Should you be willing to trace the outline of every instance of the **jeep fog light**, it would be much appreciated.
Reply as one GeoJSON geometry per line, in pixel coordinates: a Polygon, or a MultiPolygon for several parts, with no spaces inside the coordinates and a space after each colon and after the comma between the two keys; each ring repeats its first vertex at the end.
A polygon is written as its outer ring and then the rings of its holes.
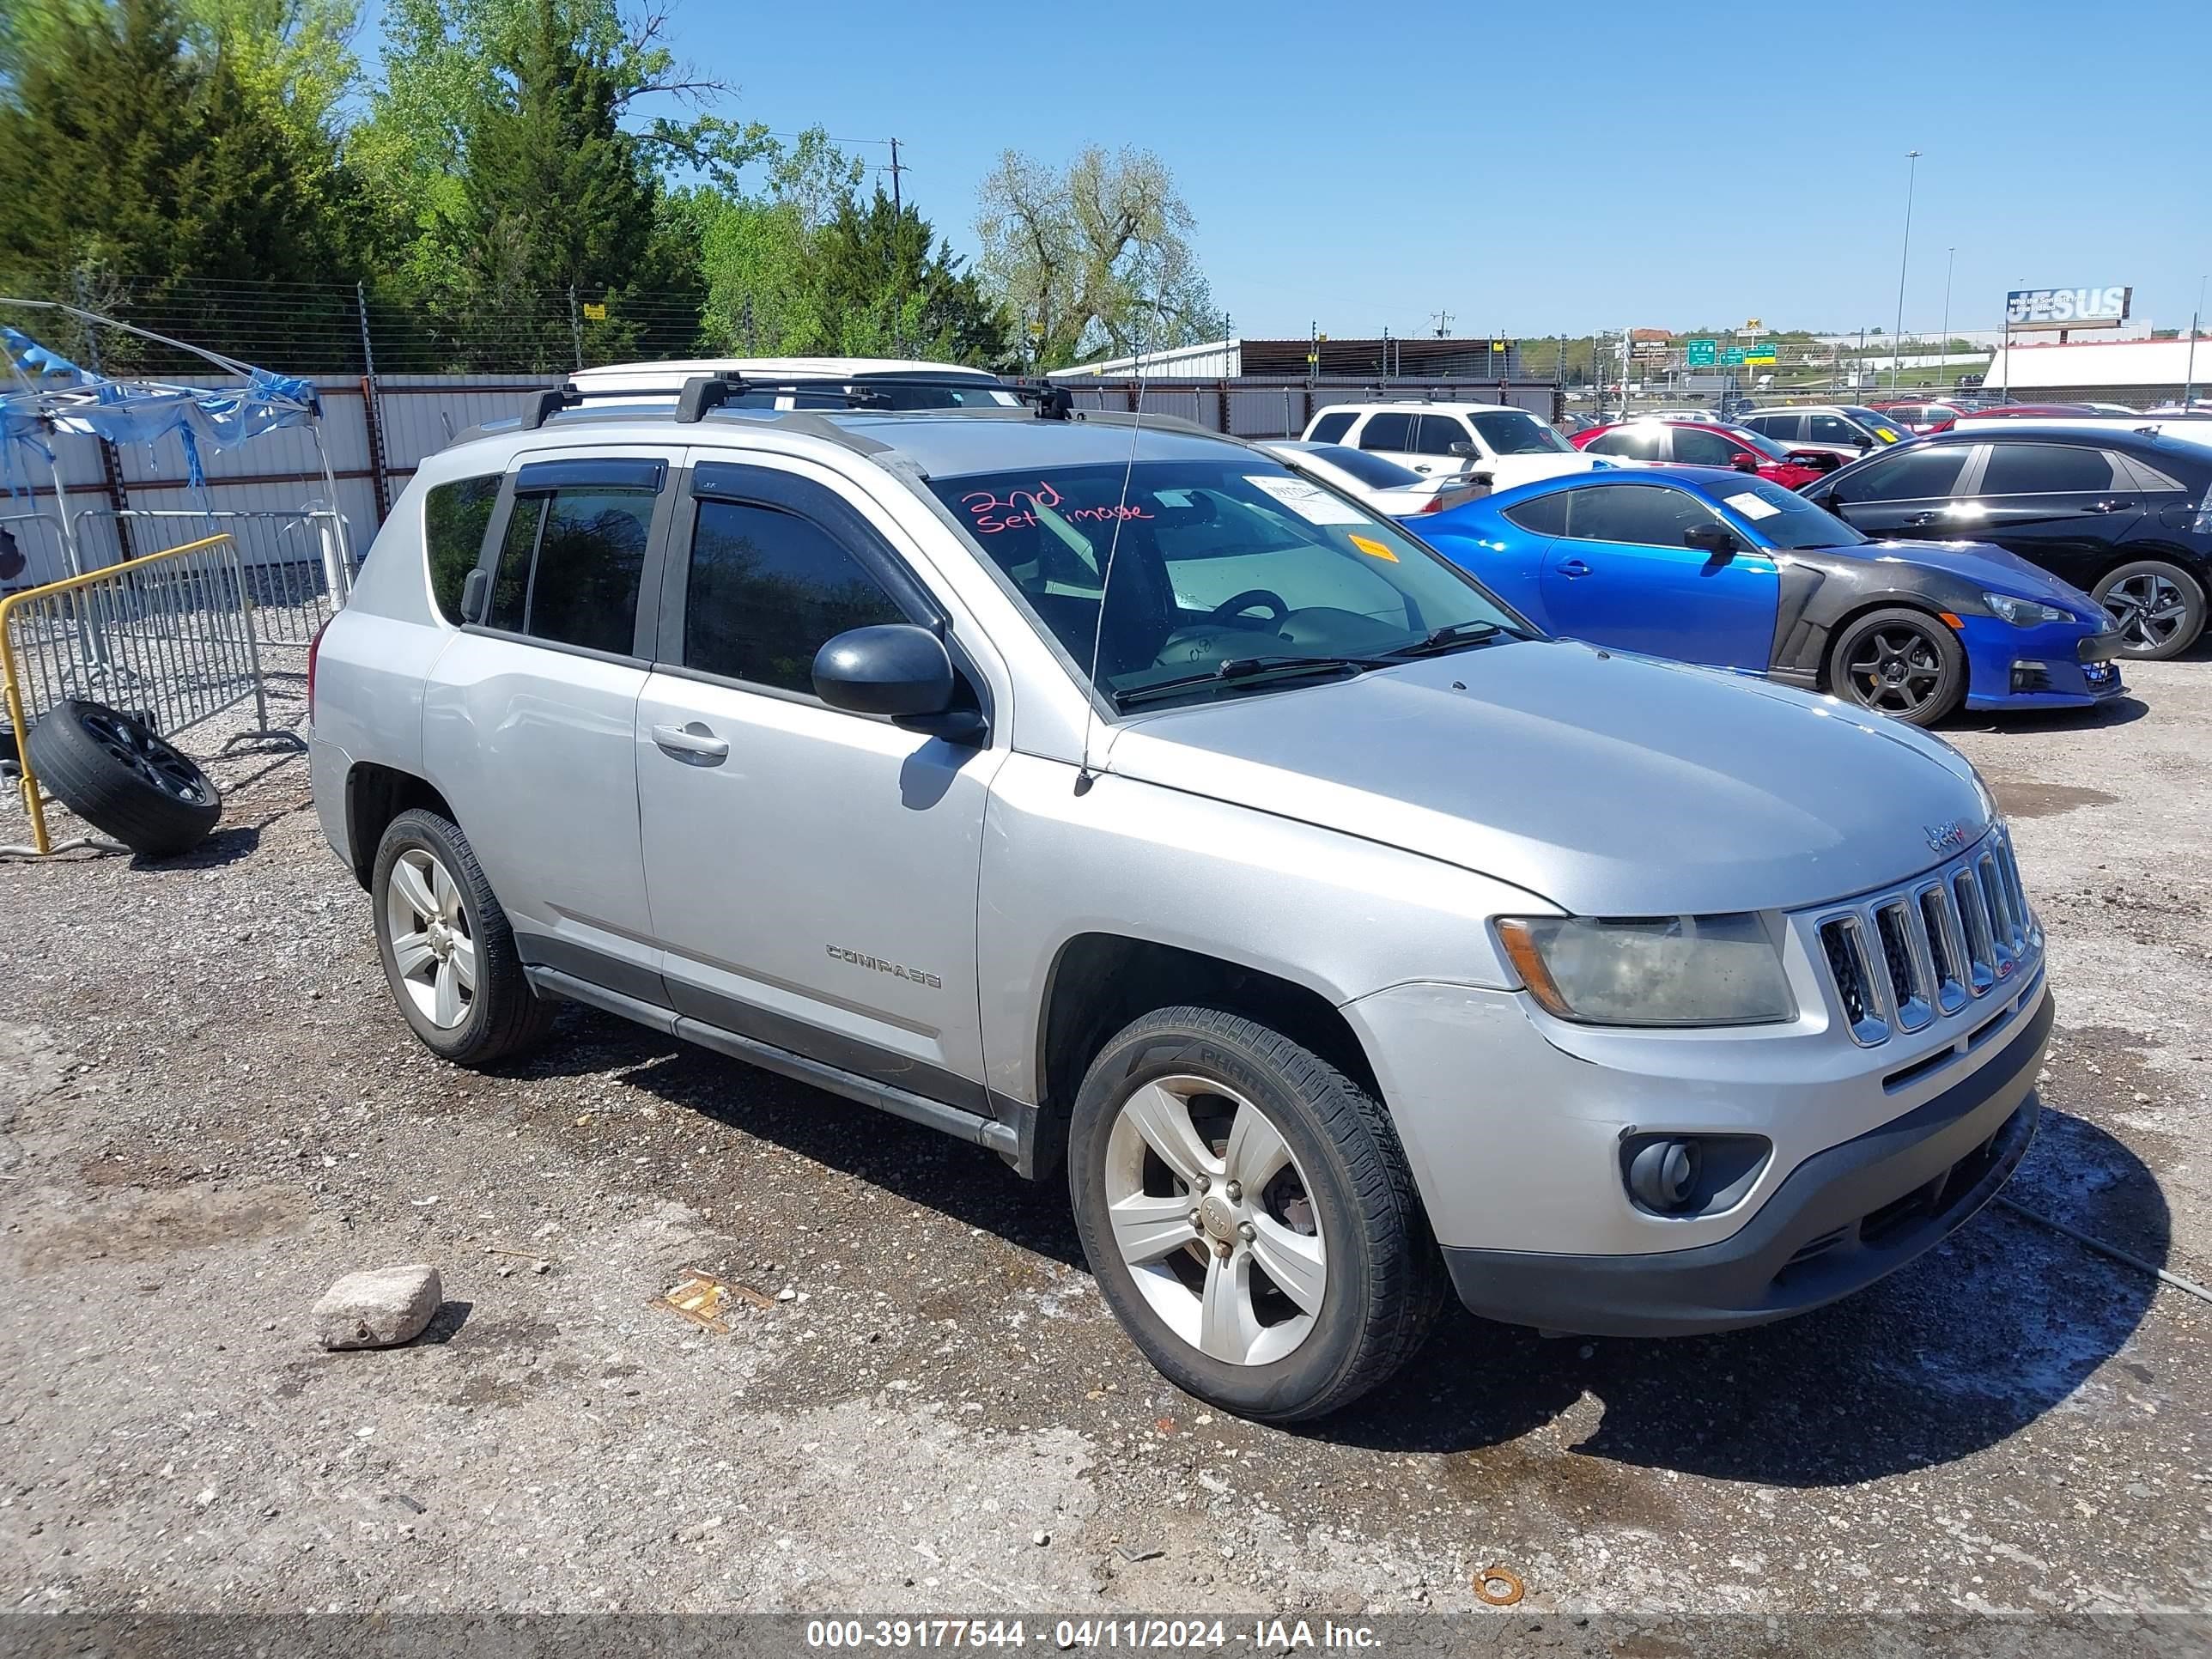
{"type": "Polygon", "coordinates": [[[1676,1210],[1690,1200],[1695,1192],[1698,1173],[1698,1152],[1695,1144],[1686,1139],[1654,1139],[1642,1147],[1631,1159],[1626,1178],[1632,1195],[1647,1207],[1662,1212],[1676,1210]]]}
{"type": "Polygon", "coordinates": [[[1785,1021],[1796,1017],[1796,1006],[1777,946],[1759,914],[1609,920],[1552,917],[1499,918],[1495,924],[1504,951],[1539,1006],[1559,1018],[1589,1024],[1636,1026],[1729,1025],[1785,1021]]]}

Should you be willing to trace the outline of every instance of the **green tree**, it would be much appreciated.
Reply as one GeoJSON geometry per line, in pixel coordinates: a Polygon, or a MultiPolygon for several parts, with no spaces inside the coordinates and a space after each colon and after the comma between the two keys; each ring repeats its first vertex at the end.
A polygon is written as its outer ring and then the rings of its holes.
{"type": "Polygon", "coordinates": [[[978,266],[985,288],[1001,301],[1024,330],[1040,368],[1054,368],[1098,355],[1114,356],[1204,340],[1217,332],[1220,319],[1189,240],[1196,224],[1166,165],[1151,152],[1124,149],[1114,155],[1091,145],[1060,170],[1008,149],[981,185],[976,230],[983,247],[978,266]]]}
{"type": "Polygon", "coordinates": [[[661,41],[662,14],[627,23],[611,0],[393,0],[386,14],[382,79],[346,149],[373,199],[374,234],[391,253],[378,316],[426,326],[421,366],[573,367],[580,339],[586,359],[689,349],[697,332],[699,216],[669,200],[661,171],[678,160],[714,174],[743,166],[761,136],[712,115],[684,123],[663,117],[635,130],[625,123],[637,100],[657,92],[696,99],[719,88],[684,71],[661,41]]]}
{"type": "Polygon", "coordinates": [[[848,198],[816,236],[813,252],[824,316],[831,319],[838,355],[904,356],[989,367],[1001,366],[1011,359],[1011,321],[999,306],[911,204],[897,209],[879,186],[866,206],[848,198]]]}
{"type": "Polygon", "coordinates": [[[344,264],[345,234],[325,168],[297,142],[272,94],[246,77],[220,45],[191,42],[191,21],[177,0],[31,0],[11,12],[0,93],[0,286],[39,296],[74,299],[89,276],[102,299],[125,288],[137,305],[160,307],[172,332],[197,331],[204,343],[273,360],[281,357],[290,318],[265,319],[267,328],[247,330],[196,285],[209,281],[324,283],[344,264]]]}

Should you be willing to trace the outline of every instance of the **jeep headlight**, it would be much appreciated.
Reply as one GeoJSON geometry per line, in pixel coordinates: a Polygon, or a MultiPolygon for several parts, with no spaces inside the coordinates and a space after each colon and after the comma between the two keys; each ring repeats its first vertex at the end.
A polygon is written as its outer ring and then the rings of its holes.
{"type": "Polygon", "coordinates": [[[1795,1017],[1796,1006],[1776,944],[1757,913],[1613,920],[1564,917],[1501,918],[1495,923],[1505,951],[1536,1003],[1558,1018],[1588,1024],[1642,1026],[1726,1025],[1784,1021],[1795,1017]]]}
{"type": "Polygon", "coordinates": [[[1980,597],[1996,615],[2014,624],[2027,627],[2051,623],[2063,623],[2078,620],[2070,612],[2046,604],[1996,592],[1985,592],[1980,597]]]}

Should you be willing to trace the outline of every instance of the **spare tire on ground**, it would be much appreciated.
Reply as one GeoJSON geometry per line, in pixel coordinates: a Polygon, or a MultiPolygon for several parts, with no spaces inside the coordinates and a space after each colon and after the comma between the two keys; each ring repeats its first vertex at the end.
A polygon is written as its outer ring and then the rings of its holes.
{"type": "Polygon", "coordinates": [[[85,700],[64,700],[32,726],[27,745],[31,768],[46,792],[95,829],[148,858],[168,857],[187,851],[207,836],[221,817],[221,793],[203,770],[142,721],[112,708],[85,700]]]}

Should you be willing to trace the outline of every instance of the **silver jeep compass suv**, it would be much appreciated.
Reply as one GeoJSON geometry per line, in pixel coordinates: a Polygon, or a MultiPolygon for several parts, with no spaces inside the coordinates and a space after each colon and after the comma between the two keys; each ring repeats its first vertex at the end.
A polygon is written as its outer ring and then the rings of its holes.
{"type": "Polygon", "coordinates": [[[1909,1261],[1976,1212],[2018,1164],[2039,1114],[2031,1089],[2052,1022],[2041,935],[1987,793],[1961,757],[1911,727],[1773,684],[1546,638],[1405,531],[1242,443],[1160,421],[1007,407],[787,410],[734,381],[708,377],[606,401],[549,393],[529,419],[469,434],[422,465],[378,538],[349,605],[321,637],[313,684],[314,793],[329,841],[370,891],[381,956],[399,1011],[428,1048],[464,1066],[494,1065],[546,1033],[556,1001],[584,1003],[971,1140],[1039,1178],[1061,1167],[1101,1292],[1151,1360],[1192,1395],[1262,1419],[1311,1418],[1370,1389],[1413,1353],[1450,1290],[1478,1314],[1563,1332],[1657,1335],[1744,1327],[1824,1304],[1909,1261]]]}

